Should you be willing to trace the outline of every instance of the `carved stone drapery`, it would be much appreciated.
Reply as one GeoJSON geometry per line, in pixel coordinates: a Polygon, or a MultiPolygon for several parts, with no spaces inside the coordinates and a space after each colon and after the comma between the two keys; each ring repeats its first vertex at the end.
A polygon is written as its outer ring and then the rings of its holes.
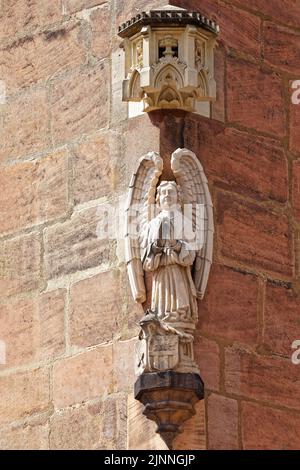
{"type": "Polygon", "coordinates": [[[126,255],[129,278],[134,299],[140,303],[144,303],[147,295],[144,279],[145,272],[152,273],[151,307],[140,321],[141,330],[136,353],[136,371],[139,376],[136,397],[145,404],[145,414],[158,423],[158,430],[171,447],[172,438],[180,431],[180,424],[194,413],[193,405],[203,394],[203,386],[193,352],[194,333],[198,319],[197,298],[202,299],[206,288],[212,259],[213,235],[213,219],[212,204],[207,181],[202,166],[194,153],[186,149],[179,149],[172,153],[171,166],[175,181],[159,181],[163,168],[163,162],[159,155],[153,152],[148,154],[142,158],[130,184],[129,198],[126,212],[127,216],[126,255]],[[170,376],[170,372],[178,389],[171,390],[166,384],[165,378],[170,376]],[[184,395],[184,389],[187,383],[194,385],[189,389],[185,389],[188,402],[180,401],[184,395]],[[145,382],[149,385],[150,389],[145,388],[145,382]],[[165,422],[161,417],[168,417],[165,422]]]}

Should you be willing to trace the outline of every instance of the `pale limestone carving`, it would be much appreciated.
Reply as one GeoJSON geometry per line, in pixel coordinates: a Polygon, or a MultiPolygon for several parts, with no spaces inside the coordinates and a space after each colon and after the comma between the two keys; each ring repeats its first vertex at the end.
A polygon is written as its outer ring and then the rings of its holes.
{"type": "Polygon", "coordinates": [[[140,322],[141,327],[140,340],[137,347],[137,373],[143,373],[157,371],[173,370],[179,372],[199,372],[193,357],[193,335],[198,319],[197,298],[202,299],[205,291],[212,261],[213,237],[213,216],[212,203],[206,178],[201,165],[195,154],[186,149],[178,149],[172,154],[171,167],[176,181],[163,181],[158,184],[163,168],[163,162],[159,155],[153,152],[148,154],[141,159],[137,170],[133,175],[130,185],[129,198],[126,213],[127,227],[126,244],[126,258],[130,283],[134,299],[141,304],[146,301],[145,273],[152,273],[151,308],[140,322]]]}
{"type": "Polygon", "coordinates": [[[136,56],[137,58],[136,63],[138,68],[141,69],[143,68],[143,42],[142,40],[138,42],[137,41],[136,48],[136,56]]]}
{"type": "Polygon", "coordinates": [[[216,24],[196,12],[188,12],[184,9],[168,6],[167,7],[141,13],[119,27],[119,35],[124,39],[125,61],[125,79],[123,83],[123,101],[134,102],[143,102],[143,111],[148,112],[159,109],[180,109],[192,112],[200,112],[200,102],[208,102],[216,99],[216,85],[214,77],[214,50],[218,28],[216,24]]]}

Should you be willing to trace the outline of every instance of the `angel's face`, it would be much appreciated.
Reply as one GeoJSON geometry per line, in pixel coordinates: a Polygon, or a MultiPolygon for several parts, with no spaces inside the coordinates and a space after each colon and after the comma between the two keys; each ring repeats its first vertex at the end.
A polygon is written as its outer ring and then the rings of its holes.
{"type": "Polygon", "coordinates": [[[175,206],[177,205],[178,199],[177,189],[172,185],[165,185],[160,188],[160,193],[159,204],[162,210],[169,210],[175,206]]]}

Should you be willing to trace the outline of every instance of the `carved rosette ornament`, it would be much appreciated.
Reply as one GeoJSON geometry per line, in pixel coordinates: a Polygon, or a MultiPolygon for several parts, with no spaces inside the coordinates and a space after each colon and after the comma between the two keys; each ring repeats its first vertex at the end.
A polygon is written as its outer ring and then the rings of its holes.
{"type": "Polygon", "coordinates": [[[199,102],[208,102],[216,99],[216,85],[214,77],[214,57],[213,53],[219,28],[217,24],[197,12],[190,12],[184,9],[169,5],[159,9],[140,13],[119,27],[118,35],[124,39],[123,45],[125,52],[125,79],[123,83],[123,101],[134,102],[143,102],[144,111],[148,112],[159,109],[179,109],[192,112],[200,112],[199,102]]]}
{"type": "Polygon", "coordinates": [[[175,181],[160,181],[163,168],[163,162],[160,156],[153,152],[142,157],[130,183],[129,197],[126,212],[127,226],[126,245],[126,258],[129,278],[133,296],[136,302],[143,304],[151,294],[151,307],[140,321],[141,328],[136,354],[136,370],[138,377],[135,387],[135,396],[145,405],[144,414],[158,423],[158,431],[171,449],[173,439],[180,431],[180,424],[194,414],[194,404],[203,397],[203,383],[200,377],[193,350],[194,334],[198,319],[198,308],[197,299],[203,299],[212,261],[213,237],[213,209],[207,181],[202,166],[194,153],[186,149],[178,149],[172,154],[171,167],[175,181]],[[152,293],[146,291],[145,280],[145,273],[152,274],[152,293]]]}

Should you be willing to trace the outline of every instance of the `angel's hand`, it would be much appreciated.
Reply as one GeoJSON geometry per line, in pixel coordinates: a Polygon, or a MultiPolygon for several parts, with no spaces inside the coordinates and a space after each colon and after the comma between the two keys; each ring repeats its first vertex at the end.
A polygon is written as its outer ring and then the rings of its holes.
{"type": "Polygon", "coordinates": [[[156,242],[154,242],[155,246],[159,248],[160,248],[164,247],[166,243],[165,244],[165,240],[158,238],[156,242]]]}
{"type": "Polygon", "coordinates": [[[163,251],[164,247],[162,246],[158,246],[156,242],[153,242],[152,245],[151,250],[152,248],[152,253],[155,254],[161,253],[163,251]]]}
{"type": "Polygon", "coordinates": [[[179,253],[181,251],[182,243],[180,240],[177,240],[174,246],[172,246],[172,248],[175,252],[179,253]]]}

